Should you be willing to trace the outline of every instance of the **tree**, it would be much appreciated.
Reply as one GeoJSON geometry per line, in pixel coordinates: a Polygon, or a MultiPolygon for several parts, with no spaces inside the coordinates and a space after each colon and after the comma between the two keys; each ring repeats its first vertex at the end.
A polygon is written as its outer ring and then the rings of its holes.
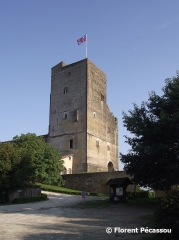
{"type": "Polygon", "coordinates": [[[59,153],[58,150],[46,143],[45,142],[42,137],[38,137],[34,134],[23,134],[19,136],[14,137],[12,142],[6,143],[0,143],[0,188],[26,188],[37,180],[40,182],[48,184],[53,184],[55,183],[59,185],[63,184],[63,180],[61,174],[63,167],[63,162],[59,153]]]}
{"type": "Polygon", "coordinates": [[[14,188],[12,187],[21,188],[25,188],[32,184],[34,182],[35,178],[35,169],[33,165],[31,157],[26,153],[20,149],[15,148],[12,143],[0,143],[0,188],[14,188]]]}
{"type": "Polygon", "coordinates": [[[120,153],[121,161],[125,164],[124,169],[126,172],[134,177],[134,181],[141,186],[148,187],[160,190],[169,190],[172,185],[179,184],[179,78],[174,78],[165,80],[165,85],[162,90],[164,94],[160,97],[153,91],[149,96],[148,102],[143,102],[139,108],[135,103],[134,106],[134,110],[128,110],[129,114],[123,113],[123,121],[124,125],[135,137],[129,137],[125,136],[127,142],[131,147],[131,148],[126,155],[120,153]]]}
{"type": "Polygon", "coordinates": [[[60,155],[59,151],[47,143],[45,143],[44,139],[33,134],[27,133],[29,134],[23,134],[19,137],[20,136],[15,136],[13,139],[13,143],[16,148],[21,149],[33,159],[33,165],[35,168],[35,175],[36,179],[42,183],[50,184],[54,184],[55,183],[59,185],[63,184],[63,180],[61,176],[61,173],[63,169],[63,162],[60,155]]]}

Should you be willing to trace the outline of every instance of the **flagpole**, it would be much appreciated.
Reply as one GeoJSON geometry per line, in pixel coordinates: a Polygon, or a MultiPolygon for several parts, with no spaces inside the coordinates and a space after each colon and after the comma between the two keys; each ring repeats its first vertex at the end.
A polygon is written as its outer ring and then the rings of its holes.
{"type": "Polygon", "coordinates": [[[86,59],[87,57],[87,32],[86,34],[86,59]]]}

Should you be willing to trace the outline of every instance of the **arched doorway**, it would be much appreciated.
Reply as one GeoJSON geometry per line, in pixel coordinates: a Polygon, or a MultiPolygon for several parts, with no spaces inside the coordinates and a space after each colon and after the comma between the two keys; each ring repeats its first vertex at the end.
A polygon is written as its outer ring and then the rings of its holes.
{"type": "Polygon", "coordinates": [[[112,162],[110,161],[108,164],[108,172],[113,172],[114,171],[114,167],[112,162]]]}

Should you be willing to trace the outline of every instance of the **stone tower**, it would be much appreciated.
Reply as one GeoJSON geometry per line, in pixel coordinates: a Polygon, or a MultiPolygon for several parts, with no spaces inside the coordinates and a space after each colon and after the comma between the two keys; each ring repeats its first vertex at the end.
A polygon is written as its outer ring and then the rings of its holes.
{"type": "Polygon", "coordinates": [[[72,173],[92,172],[111,171],[118,169],[118,131],[117,120],[110,111],[106,103],[106,75],[90,61],[87,58],[69,65],[62,62],[52,68],[51,73],[50,115],[49,124],[49,143],[60,151],[62,156],[73,156],[72,173]]]}

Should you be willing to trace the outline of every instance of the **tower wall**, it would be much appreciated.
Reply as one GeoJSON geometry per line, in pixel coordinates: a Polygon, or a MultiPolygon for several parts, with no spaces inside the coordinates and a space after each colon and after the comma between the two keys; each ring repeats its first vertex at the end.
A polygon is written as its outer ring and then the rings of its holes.
{"type": "Polygon", "coordinates": [[[87,108],[87,163],[88,171],[96,172],[97,171],[108,171],[108,165],[110,161],[113,165],[114,170],[118,170],[118,134],[117,119],[113,116],[108,107],[106,103],[106,75],[98,68],[94,64],[88,60],[87,71],[87,103],[88,103],[87,108]]]}
{"type": "Polygon", "coordinates": [[[73,173],[86,172],[86,106],[86,60],[82,61],[68,65],[62,62],[52,68],[51,84],[50,115],[50,121],[49,132],[50,144],[55,147],[60,151],[61,155],[74,154],[73,161],[73,173]]]}
{"type": "Polygon", "coordinates": [[[68,65],[62,62],[52,68],[51,81],[50,112],[49,139],[49,143],[60,151],[61,156],[73,154],[73,162],[72,173],[108,171],[108,167],[110,162],[110,171],[118,169],[118,138],[117,121],[110,111],[106,103],[106,75],[90,61],[87,59],[68,65]]]}

